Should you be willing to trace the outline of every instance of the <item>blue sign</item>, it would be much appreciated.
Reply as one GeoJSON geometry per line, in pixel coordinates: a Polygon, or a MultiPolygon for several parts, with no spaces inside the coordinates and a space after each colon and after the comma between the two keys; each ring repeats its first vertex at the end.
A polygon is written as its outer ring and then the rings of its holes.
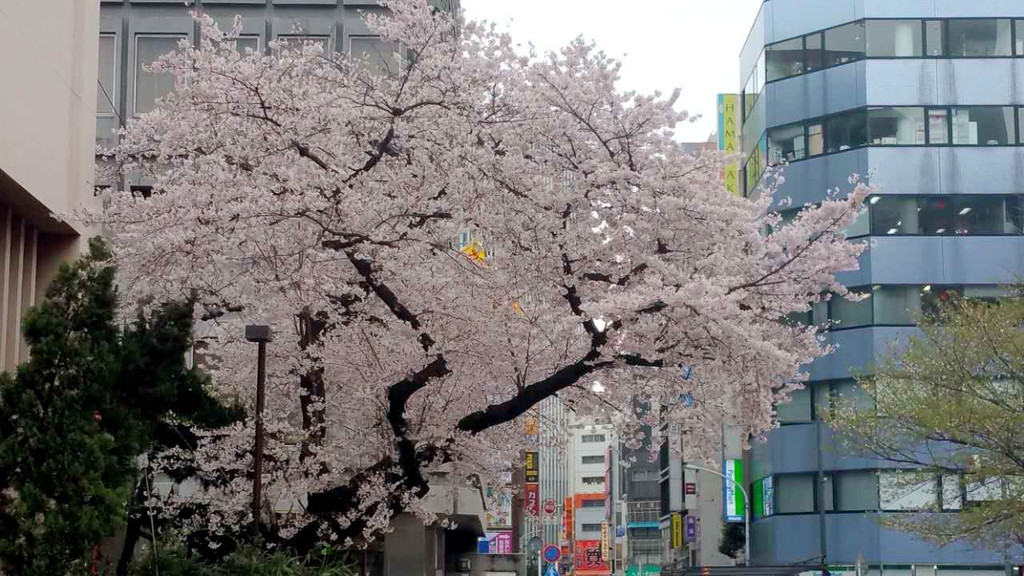
{"type": "Polygon", "coordinates": [[[557,564],[552,563],[547,565],[548,566],[544,576],[559,576],[558,567],[557,569],[557,564]]]}
{"type": "Polygon", "coordinates": [[[618,526],[617,528],[616,526],[616,536],[617,538],[621,538],[625,537],[626,533],[626,528],[622,526],[618,526]]]}
{"type": "Polygon", "coordinates": [[[477,553],[482,554],[489,554],[489,540],[485,537],[479,537],[478,542],[477,553]]]}
{"type": "Polygon", "coordinates": [[[550,563],[556,563],[561,557],[561,551],[559,547],[554,545],[550,545],[545,547],[542,554],[543,559],[550,563]]]}

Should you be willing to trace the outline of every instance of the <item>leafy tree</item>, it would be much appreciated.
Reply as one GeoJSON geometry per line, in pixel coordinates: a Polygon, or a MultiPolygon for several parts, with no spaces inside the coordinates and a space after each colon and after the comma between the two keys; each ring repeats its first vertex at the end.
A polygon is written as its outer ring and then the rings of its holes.
{"type": "Polygon", "coordinates": [[[4,573],[14,575],[60,575],[83,565],[88,551],[124,523],[139,470],[138,459],[165,427],[164,418],[172,412],[187,420],[225,425],[229,416],[206,392],[203,376],[185,366],[185,354],[191,344],[192,306],[171,303],[157,306],[123,325],[116,319],[118,299],[109,250],[99,238],[91,239],[88,253],[73,264],[63,265],[41,304],[29,309],[24,319],[24,337],[31,350],[30,358],[13,373],[0,374],[0,566],[4,573]]]}
{"type": "Polygon", "coordinates": [[[186,548],[179,545],[160,549],[159,554],[148,554],[143,561],[134,565],[130,573],[134,576],[149,576],[156,573],[166,576],[354,576],[356,570],[346,556],[328,548],[320,548],[303,557],[294,556],[281,552],[272,552],[250,547],[246,547],[231,553],[219,561],[209,561],[188,552],[186,548]]]}
{"type": "Polygon", "coordinates": [[[723,523],[721,535],[718,549],[720,553],[731,558],[735,559],[739,558],[745,547],[745,525],[734,523],[723,523]]]}
{"type": "MultiPolygon", "coordinates": [[[[689,117],[674,108],[677,96],[641,95],[616,90],[619,64],[582,40],[538,59],[516,54],[514,42],[491,27],[435,11],[426,0],[384,0],[388,12],[368,11],[367,28],[400,54],[375,53],[373,66],[356,57],[324,53],[318,44],[273,42],[269,53],[239,52],[234,38],[201,16],[202,43],[187,44],[155,65],[178,79],[163,108],[130,123],[110,158],[113,168],[153,178],[153,195],[112,188],[102,223],[111,231],[132,297],[194,294],[209,316],[220,316],[214,379],[219,392],[254,407],[254,347],[241,338],[245,322],[271,323],[276,334],[268,350],[266,496],[276,506],[301,506],[306,513],[282,519],[282,531],[297,548],[307,548],[324,535],[344,541],[374,538],[398,513],[409,511],[433,521],[425,503],[432,473],[463,483],[498,483],[525,442],[515,421],[543,400],[557,395],[579,412],[617,410],[624,436],[669,422],[689,432],[690,446],[714,452],[721,421],[735,422],[749,435],[772,426],[773,403],[784,398],[803,365],[828,352],[813,329],[781,322],[834,288],[837,272],[854,269],[864,245],[848,242],[842,232],[860,210],[867,188],[808,207],[782,227],[769,192],[754,201],[729,195],[721,180],[721,160],[715,155],[689,156],[672,136],[674,127],[689,117]],[[665,408],[640,416],[631,408],[636,401],[665,408]]],[[[203,439],[197,454],[204,473],[235,477],[210,499],[215,511],[205,525],[214,530],[251,523],[248,445],[252,422],[203,439]]]]}
{"type": "Polygon", "coordinates": [[[994,302],[951,296],[920,323],[922,334],[910,338],[906,346],[886,353],[871,378],[862,378],[859,383],[874,400],[874,408],[841,399],[831,419],[851,448],[906,469],[880,473],[882,499],[908,502],[922,513],[895,515],[884,520],[889,525],[940,543],[966,539],[991,547],[1013,543],[1024,544],[1024,335],[1024,301],[1017,295],[994,302]],[[931,514],[938,509],[961,511],[957,514],[931,514]]]}

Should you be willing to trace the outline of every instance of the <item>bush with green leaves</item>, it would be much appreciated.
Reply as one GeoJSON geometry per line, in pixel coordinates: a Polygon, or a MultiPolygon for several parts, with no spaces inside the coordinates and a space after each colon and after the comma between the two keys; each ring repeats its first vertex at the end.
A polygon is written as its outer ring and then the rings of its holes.
{"type": "Polygon", "coordinates": [[[268,552],[250,547],[234,552],[219,562],[209,562],[187,552],[184,546],[177,545],[166,550],[158,549],[156,554],[151,553],[130,571],[132,576],[151,576],[158,573],[162,576],[353,576],[356,571],[345,555],[327,548],[322,548],[304,557],[295,556],[280,552],[268,552]]]}

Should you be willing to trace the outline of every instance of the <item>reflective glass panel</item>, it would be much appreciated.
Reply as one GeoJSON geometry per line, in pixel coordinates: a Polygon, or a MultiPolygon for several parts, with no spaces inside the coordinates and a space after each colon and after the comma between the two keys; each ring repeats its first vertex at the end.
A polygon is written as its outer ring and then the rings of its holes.
{"type": "Polygon", "coordinates": [[[898,107],[896,108],[877,108],[869,110],[869,131],[871,143],[875,145],[923,145],[925,141],[925,130],[924,109],[917,107],[898,107]]]}
{"type": "Polygon", "coordinates": [[[806,155],[806,150],[803,125],[798,124],[770,130],[768,134],[768,142],[769,164],[774,165],[795,160],[803,159],[806,155]]]}
{"type": "Polygon", "coordinates": [[[770,81],[797,75],[803,74],[803,38],[796,38],[766,47],[767,80],[770,81]]]}
{"type": "Polygon", "coordinates": [[[953,19],[948,21],[949,56],[972,57],[1011,56],[1011,24],[1009,19],[953,19]]]}
{"type": "Polygon", "coordinates": [[[825,66],[833,66],[862,59],[865,55],[866,41],[864,27],[864,22],[857,22],[824,31],[825,40],[824,61],[825,66]]]}
{"type": "Polygon", "coordinates": [[[847,114],[843,114],[826,119],[825,135],[826,141],[826,149],[830,153],[861,147],[867,144],[867,112],[862,110],[847,114]]]}
{"type": "Polygon", "coordinates": [[[936,57],[945,55],[945,32],[944,22],[940,20],[930,20],[925,22],[926,44],[926,55],[936,57]]]}
{"type": "Polygon", "coordinates": [[[952,110],[952,120],[953,144],[962,145],[1000,145],[1011,144],[1015,143],[1014,111],[1013,107],[979,106],[977,107],[957,107],[952,110]]]}
{"type": "Polygon", "coordinates": [[[866,52],[869,57],[921,57],[923,48],[921,20],[869,20],[866,24],[867,43],[866,52]]]}

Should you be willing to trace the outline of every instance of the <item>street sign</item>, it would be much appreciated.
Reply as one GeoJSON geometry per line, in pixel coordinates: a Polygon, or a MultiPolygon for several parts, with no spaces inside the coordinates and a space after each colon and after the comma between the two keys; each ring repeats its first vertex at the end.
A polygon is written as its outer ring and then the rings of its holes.
{"type": "Polygon", "coordinates": [[[543,559],[548,562],[552,564],[556,563],[560,560],[561,556],[561,551],[558,546],[549,545],[544,548],[542,555],[543,559]]]}
{"type": "Polygon", "coordinates": [[[696,483],[685,483],[685,495],[697,495],[697,487],[696,483]]]}
{"type": "Polygon", "coordinates": [[[537,517],[539,510],[539,484],[535,483],[525,483],[525,509],[528,516],[537,517]]]}
{"type": "Polygon", "coordinates": [[[555,499],[545,499],[543,505],[542,509],[545,515],[552,516],[556,514],[557,510],[557,505],[555,499]]]}
{"type": "Polygon", "coordinates": [[[548,566],[544,576],[559,576],[558,567],[557,569],[557,564],[548,564],[548,566]]]}

